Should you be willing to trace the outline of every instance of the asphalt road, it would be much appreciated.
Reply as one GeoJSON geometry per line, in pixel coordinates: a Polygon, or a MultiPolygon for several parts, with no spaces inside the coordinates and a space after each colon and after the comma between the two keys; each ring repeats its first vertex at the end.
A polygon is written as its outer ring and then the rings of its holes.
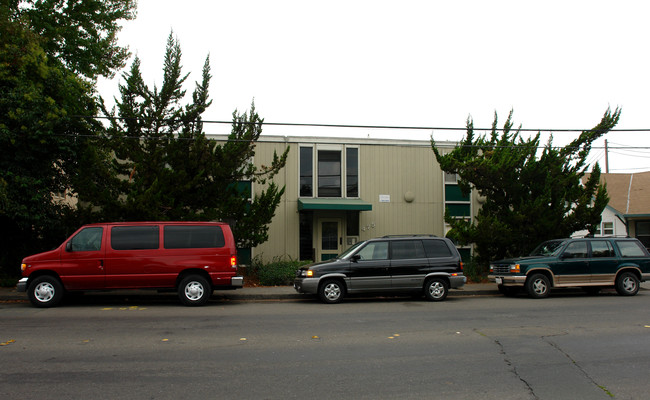
{"type": "Polygon", "coordinates": [[[407,298],[387,299],[352,299],[334,306],[312,301],[213,302],[202,308],[183,308],[174,300],[152,300],[139,304],[100,298],[52,309],[36,309],[23,302],[0,303],[0,399],[175,399],[192,398],[215,399],[348,399],[646,399],[650,392],[650,293],[645,291],[632,298],[608,294],[593,297],[580,294],[557,295],[543,300],[494,296],[456,297],[439,304],[407,298]]]}

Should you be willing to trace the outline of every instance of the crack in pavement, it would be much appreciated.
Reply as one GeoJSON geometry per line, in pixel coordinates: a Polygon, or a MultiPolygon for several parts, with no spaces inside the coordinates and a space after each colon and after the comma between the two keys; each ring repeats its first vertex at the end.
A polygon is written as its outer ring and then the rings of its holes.
{"type": "Polygon", "coordinates": [[[559,352],[572,362],[571,363],[591,382],[591,383],[602,391],[609,396],[613,398],[616,396],[612,393],[603,385],[598,384],[583,367],[556,343],[552,341],[547,339],[551,337],[569,335],[565,332],[564,334],[560,335],[553,335],[541,336],[541,339],[559,352]]]}

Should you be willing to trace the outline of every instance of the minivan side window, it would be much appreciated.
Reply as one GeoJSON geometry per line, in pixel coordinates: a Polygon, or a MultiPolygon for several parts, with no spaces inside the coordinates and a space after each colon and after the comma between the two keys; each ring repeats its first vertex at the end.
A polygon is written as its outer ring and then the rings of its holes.
{"type": "Polygon", "coordinates": [[[158,226],[121,226],[117,227],[113,227],[111,231],[111,247],[115,250],[134,250],[157,249],[159,248],[159,230],[158,226]]]}
{"type": "Polygon", "coordinates": [[[641,257],[645,256],[645,253],[639,242],[633,241],[615,241],[621,253],[621,257],[641,257]]]}
{"type": "Polygon", "coordinates": [[[421,240],[400,240],[398,241],[393,241],[391,244],[392,254],[391,258],[395,260],[402,259],[407,259],[426,258],[424,248],[421,240]]]}
{"type": "Polygon", "coordinates": [[[388,259],[388,242],[384,241],[379,242],[370,242],[359,251],[356,255],[360,255],[360,260],[384,260],[388,259]]]}
{"type": "Polygon", "coordinates": [[[204,248],[220,248],[225,246],[225,241],[222,229],[218,226],[164,226],[164,248],[169,249],[204,248]]]}
{"type": "Polygon", "coordinates": [[[425,240],[423,241],[426,252],[428,258],[434,258],[451,257],[452,253],[446,243],[442,240],[425,240]]]}
{"type": "Polygon", "coordinates": [[[88,227],[81,231],[70,240],[70,251],[76,252],[81,251],[99,251],[101,248],[101,244],[103,231],[103,227],[88,227]]]}

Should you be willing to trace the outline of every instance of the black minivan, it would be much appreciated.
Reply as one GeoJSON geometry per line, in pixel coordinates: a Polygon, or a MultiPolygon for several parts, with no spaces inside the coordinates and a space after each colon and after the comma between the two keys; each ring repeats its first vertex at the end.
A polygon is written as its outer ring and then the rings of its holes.
{"type": "Polygon", "coordinates": [[[297,292],[318,295],[324,303],[340,303],[347,293],[422,292],[429,301],[443,301],[447,296],[449,288],[460,288],[465,284],[466,278],[463,274],[463,266],[459,252],[449,239],[432,236],[387,236],[359,242],[334,259],[305,266],[298,270],[294,282],[294,287],[297,292]]]}

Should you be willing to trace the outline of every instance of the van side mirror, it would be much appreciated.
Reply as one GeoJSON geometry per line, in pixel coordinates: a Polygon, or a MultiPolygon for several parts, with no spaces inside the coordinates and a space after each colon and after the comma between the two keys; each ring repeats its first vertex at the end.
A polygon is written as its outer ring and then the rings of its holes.
{"type": "Polygon", "coordinates": [[[72,244],[70,240],[68,243],[67,241],[65,248],[66,252],[71,252],[72,250],[72,244]]]}
{"type": "Polygon", "coordinates": [[[361,258],[361,256],[357,254],[356,254],[352,256],[351,259],[352,262],[358,262],[361,258]]]}

